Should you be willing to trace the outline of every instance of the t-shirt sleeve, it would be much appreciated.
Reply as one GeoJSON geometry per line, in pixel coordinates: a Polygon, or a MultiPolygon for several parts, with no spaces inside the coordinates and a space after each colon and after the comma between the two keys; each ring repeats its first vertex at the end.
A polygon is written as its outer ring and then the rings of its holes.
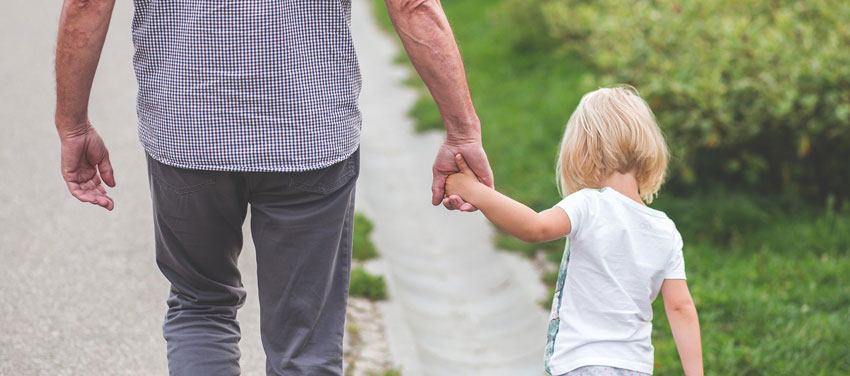
{"type": "Polygon", "coordinates": [[[686,279],[685,266],[683,254],[683,242],[680,234],[677,231],[675,238],[673,251],[665,269],[664,275],[664,279],[686,279]]]}
{"type": "Polygon", "coordinates": [[[589,216],[589,196],[587,191],[583,190],[572,193],[559,202],[555,206],[563,209],[567,214],[570,220],[571,226],[570,236],[572,236],[580,231],[581,226],[586,222],[589,216]]]}

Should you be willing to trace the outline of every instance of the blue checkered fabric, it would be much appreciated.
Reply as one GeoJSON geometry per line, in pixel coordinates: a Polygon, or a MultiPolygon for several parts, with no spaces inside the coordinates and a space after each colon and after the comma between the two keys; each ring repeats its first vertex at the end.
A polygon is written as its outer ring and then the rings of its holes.
{"type": "Polygon", "coordinates": [[[351,0],[136,0],[133,24],[134,65],[139,87],[138,101],[139,135],[146,152],[162,163],[183,168],[232,171],[300,171],[320,169],[345,159],[358,148],[361,118],[357,103],[361,82],[350,30],[351,0]]]}

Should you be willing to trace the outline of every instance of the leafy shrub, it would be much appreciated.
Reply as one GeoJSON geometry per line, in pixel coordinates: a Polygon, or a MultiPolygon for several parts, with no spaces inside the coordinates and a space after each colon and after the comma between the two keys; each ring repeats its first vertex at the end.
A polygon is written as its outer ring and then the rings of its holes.
{"type": "Polygon", "coordinates": [[[378,253],[375,246],[372,242],[370,237],[373,229],[373,225],[370,220],[360,213],[355,213],[353,232],[354,230],[353,240],[353,245],[352,258],[359,261],[364,261],[378,257],[378,253]]]}
{"type": "Polygon", "coordinates": [[[683,2],[675,0],[636,1],[600,0],[512,0],[509,10],[517,23],[531,24],[532,31],[546,24],[546,32],[525,32],[515,44],[521,49],[554,40],[565,49],[575,52],[598,72],[595,81],[600,86],[623,82],[634,84],[647,99],[668,136],[674,155],[674,185],[680,188],[696,185],[713,185],[719,181],[726,186],[771,191],[799,192],[809,197],[822,198],[833,192],[841,199],[850,198],[850,169],[846,165],[850,153],[850,2],[842,0],[815,0],[811,1],[709,0],[683,2]]]}
{"type": "Polygon", "coordinates": [[[789,210],[779,204],[779,199],[772,197],[761,200],[755,196],[723,191],[717,191],[710,193],[697,194],[687,198],[672,197],[663,195],[653,204],[654,208],[664,211],[676,223],[677,227],[687,242],[706,242],[716,245],[727,246],[740,240],[757,230],[770,225],[789,210]]]}
{"type": "Polygon", "coordinates": [[[352,296],[366,298],[372,300],[385,300],[387,296],[385,281],[382,276],[376,276],[369,273],[361,266],[357,266],[352,270],[350,279],[349,294],[352,296]]]}

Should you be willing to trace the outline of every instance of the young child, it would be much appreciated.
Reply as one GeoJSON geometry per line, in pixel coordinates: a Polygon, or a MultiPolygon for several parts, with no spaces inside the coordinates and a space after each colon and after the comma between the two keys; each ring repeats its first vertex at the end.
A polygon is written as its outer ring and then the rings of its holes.
{"type": "Polygon", "coordinates": [[[559,186],[566,197],[553,208],[538,213],[478,182],[461,156],[456,156],[460,172],[449,177],[446,184],[447,195],[459,197],[475,206],[500,229],[524,241],[541,242],[567,237],[569,241],[562,260],[552,308],[546,351],[546,370],[553,375],[644,375],[653,373],[654,357],[651,337],[652,303],[660,290],[685,375],[703,375],[700,332],[697,313],[686,283],[681,237],[672,221],[662,212],[648,207],[664,180],[668,158],[665,141],[647,104],[631,86],[599,89],[585,95],[567,124],[561,147],[557,170],[559,186]]]}

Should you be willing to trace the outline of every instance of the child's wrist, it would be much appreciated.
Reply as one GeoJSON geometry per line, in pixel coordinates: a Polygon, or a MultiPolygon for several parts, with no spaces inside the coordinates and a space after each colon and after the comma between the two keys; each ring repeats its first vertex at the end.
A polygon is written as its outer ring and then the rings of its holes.
{"type": "Polygon", "coordinates": [[[479,182],[475,181],[476,182],[472,182],[465,187],[462,193],[461,197],[463,197],[465,201],[475,205],[475,202],[478,202],[478,199],[483,188],[486,188],[486,186],[479,182]]]}

